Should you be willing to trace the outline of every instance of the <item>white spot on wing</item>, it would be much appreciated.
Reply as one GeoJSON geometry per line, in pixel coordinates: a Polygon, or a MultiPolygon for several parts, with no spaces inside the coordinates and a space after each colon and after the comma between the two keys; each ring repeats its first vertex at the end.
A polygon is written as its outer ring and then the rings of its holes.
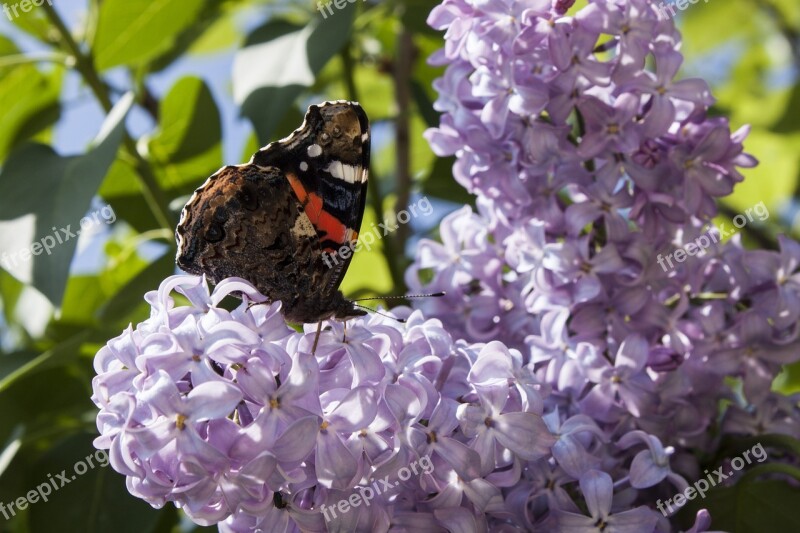
{"type": "Polygon", "coordinates": [[[317,144],[312,144],[312,145],[308,147],[307,152],[310,158],[311,157],[317,157],[322,154],[322,148],[317,144]]]}
{"type": "Polygon", "coordinates": [[[331,161],[326,169],[326,171],[330,173],[332,177],[339,179],[344,179],[343,164],[339,161],[331,161]]]}
{"type": "Polygon", "coordinates": [[[361,166],[355,166],[344,164],[339,161],[331,161],[325,170],[334,178],[341,179],[348,183],[363,183],[366,179],[366,175],[361,166]]]}
{"type": "Polygon", "coordinates": [[[296,217],[295,223],[292,229],[292,233],[296,235],[300,235],[308,237],[313,237],[316,235],[316,231],[307,215],[301,212],[297,218],[296,217]]]}
{"type": "Polygon", "coordinates": [[[308,163],[304,161],[300,163],[299,167],[301,171],[307,171],[308,169],[308,163]]]}
{"type": "Polygon", "coordinates": [[[348,165],[343,165],[344,175],[344,179],[349,183],[355,183],[357,178],[357,170],[354,166],[348,165]]]}
{"type": "Polygon", "coordinates": [[[362,142],[365,142],[369,140],[369,132],[366,132],[362,134],[361,138],[362,142]]]}

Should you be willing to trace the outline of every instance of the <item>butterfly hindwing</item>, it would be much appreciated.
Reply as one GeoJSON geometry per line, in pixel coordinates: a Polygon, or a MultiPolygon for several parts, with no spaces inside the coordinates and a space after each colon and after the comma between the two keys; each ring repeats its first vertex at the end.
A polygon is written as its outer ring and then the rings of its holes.
{"type": "Polygon", "coordinates": [[[232,276],[248,279],[264,294],[274,300],[285,300],[294,290],[289,287],[307,288],[308,276],[303,273],[311,270],[319,253],[319,245],[315,230],[306,216],[298,207],[296,199],[283,174],[276,169],[262,169],[248,165],[225,167],[212,176],[195,194],[185,209],[177,232],[179,244],[178,265],[187,272],[206,275],[215,283],[232,276]]]}

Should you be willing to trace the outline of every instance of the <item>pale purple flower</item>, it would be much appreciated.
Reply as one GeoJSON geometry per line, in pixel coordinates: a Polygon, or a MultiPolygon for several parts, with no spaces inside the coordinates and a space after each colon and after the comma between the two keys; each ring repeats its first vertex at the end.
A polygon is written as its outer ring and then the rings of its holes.
{"type": "Polygon", "coordinates": [[[580,478],[580,487],[587,504],[589,516],[563,511],[558,514],[557,519],[558,531],[573,533],[649,533],[654,531],[658,516],[654,511],[642,506],[620,512],[612,512],[613,494],[613,486],[612,479],[607,473],[596,470],[590,470],[580,478]]]}
{"type": "Polygon", "coordinates": [[[496,342],[489,346],[455,343],[439,321],[426,321],[419,312],[401,308],[394,311],[408,320],[405,325],[381,315],[350,320],[345,326],[333,321],[320,337],[316,354],[310,354],[316,326],[302,333],[289,329],[280,314],[280,303],[268,304],[245,280],[224,280],[210,294],[201,277],[173,276],[145,298],[152,304],[151,318],[111,340],[97,355],[93,398],[98,407],[96,446],[110,450],[111,467],[126,476],[130,492],[157,507],[173,501],[195,522],[205,525],[220,524],[220,531],[250,531],[268,524],[271,531],[325,531],[329,525],[322,513],[376,479],[396,479],[402,469],[425,457],[437,471],[419,472],[372,502],[371,508],[337,518],[338,528],[368,528],[375,524],[416,523],[442,528],[475,527],[487,521],[482,512],[505,513],[501,488],[495,484],[507,478],[506,467],[516,458],[546,457],[551,437],[541,418],[542,394],[532,370],[523,365],[520,354],[496,342]],[[477,439],[461,432],[457,409],[462,398],[483,399],[489,393],[492,452],[499,459],[482,471],[477,439]],[[437,500],[434,512],[426,501],[429,489],[442,490],[452,481],[454,475],[461,489],[437,500]],[[216,306],[229,293],[241,295],[242,303],[230,313],[216,306]],[[169,293],[175,290],[187,296],[191,305],[176,306],[169,293]],[[495,357],[502,365],[484,364],[495,357]]]}
{"type": "MultiPolygon", "coordinates": [[[[501,468],[485,478],[504,490],[508,515],[490,515],[489,530],[652,531],[676,527],[654,510],[653,493],[673,491],[703,470],[697,458],[714,456],[722,433],[793,432],[800,414],[790,401],[779,401],[770,388],[782,366],[800,360],[800,285],[797,281],[800,246],[782,237],[780,251],[746,251],[738,237],[720,243],[709,230],[720,197],[727,195],[757,161],[742,150],[748,127],[733,130],[725,118],[708,116],[714,100],[705,81],[678,77],[683,58],[678,31],[649,0],[593,0],[577,11],[570,2],[540,0],[480,2],[445,0],[428,19],[435,28],[446,31],[444,51],[434,54],[431,62],[448,67],[436,85],[441,122],[425,134],[436,154],[456,156],[452,176],[476,197],[477,213],[467,208],[447,217],[441,225],[442,246],[424,240],[406,278],[413,291],[448,291],[446,299],[414,302],[462,342],[503,342],[516,351],[468,351],[470,391],[459,390],[461,430],[481,451],[482,469],[501,468]],[[513,451],[518,443],[499,440],[485,425],[512,405],[514,418],[530,409],[531,390],[542,394],[541,414],[554,437],[549,454],[537,459],[491,453],[491,443],[513,451]],[[673,255],[697,238],[710,241],[700,254],[673,255]],[[719,405],[733,401],[719,427],[719,405]]],[[[708,528],[707,515],[699,515],[694,531],[708,528]]]]}

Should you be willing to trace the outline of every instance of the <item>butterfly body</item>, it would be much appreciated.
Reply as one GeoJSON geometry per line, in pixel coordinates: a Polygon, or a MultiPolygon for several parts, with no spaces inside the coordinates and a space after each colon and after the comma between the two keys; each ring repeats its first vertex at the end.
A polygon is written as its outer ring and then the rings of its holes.
{"type": "Polygon", "coordinates": [[[178,244],[177,265],[192,274],[204,274],[215,283],[229,277],[240,277],[247,280],[272,301],[281,301],[285,319],[302,324],[332,318],[345,319],[366,314],[342,295],[338,288],[350,262],[351,256],[332,264],[324,260],[324,254],[336,254],[343,245],[355,246],[365,206],[368,175],[370,137],[368,119],[357,103],[338,101],[311,106],[301,127],[288,137],[268,145],[257,152],[247,164],[223,167],[196,190],[184,209],[176,233],[178,244]]]}

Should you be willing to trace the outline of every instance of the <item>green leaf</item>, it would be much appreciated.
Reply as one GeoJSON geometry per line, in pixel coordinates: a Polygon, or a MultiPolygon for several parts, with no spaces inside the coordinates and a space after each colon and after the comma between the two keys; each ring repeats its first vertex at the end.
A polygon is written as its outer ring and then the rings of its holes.
{"type": "Polygon", "coordinates": [[[128,94],[111,110],[89,152],[82,156],[61,157],[48,146],[36,144],[28,145],[16,150],[6,162],[0,175],[0,249],[9,251],[0,258],[3,268],[24,283],[31,284],[56,306],[60,305],[64,292],[71,260],[75,250],[80,229],[79,222],[89,209],[91,201],[115,156],[124,132],[124,119],[133,102],[133,94],[128,94]]]}
{"type": "MultiPolygon", "coordinates": [[[[410,171],[412,179],[423,179],[436,158],[422,134],[427,126],[419,113],[412,113],[410,117],[409,139],[410,147],[409,157],[410,161],[410,171]]],[[[372,165],[381,177],[395,177],[396,161],[396,145],[394,141],[386,145],[373,159],[372,165]]]]}
{"type": "Polygon", "coordinates": [[[228,9],[227,11],[215,18],[202,34],[196,39],[192,43],[188,49],[189,54],[205,54],[217,52],[237,45],[243,37],[237,28],[235,18],[239,11],[232,9],[228,9]]]}
{"type": "Polygon", "coordinates": [[[800,392],[800,362],[784,366],[784,371],[780,374],[778,376],[773,384],[773,390],[780,392],[786,396],[800,392]]]}
{"type": "MultiPolygon", "coordinates": [[[[4,159],[13,147],[28,139],[57,120],[60,113],[59,98],[63,69],[59,67],[46,74],[42,72],[32,64],[20,64],[10,67],[0,68],[0,102],[9,103],[13,101],[13,105],[4,105],[0,118],[0,160],[4,159]]],[[[19,50],[5,36],[0,36],[0,57],[18,54],[19,50]]]]}
{"type": "Polygon", "coordinates": [[[94,322],[94,310],[100,306],[108,298],[100,283],[98,276],[80,275],[74,275],[69,278],[65,291],[62,307],[62,312],[57,320],[62,323],[71,324],[81,327],[91,326],[94,322]]]}
{"type": "Polygon", "coordinates": [[[774,124],[772,129],[777,133],[797,133],[800,128],[800,84],[796,84],[790,92],[787,104],[779,120],[774,124]]]}
{"type": "Polygon", "coordinates": [[[4,5],[8,5],[8,9],[11,16],[6,15],[17,27],[44,42],[48,42],[51,37],[51,26],[47,17],[44,11],[41,7],[42,0],[37,0],[40,5],[38,7],[32,3],[27,4],[29,8],[27,12],[22,9],[22,1],[10,2],[4,2],[4,5]]]}
{"type": "Polygon", "coordinates": [[[365,211],[359,235],[359,249],[354,255],[345,277],[341,285],[342,292],[349,298],[367,296],[383,296],[392,294],[392,279],[386,259],[384,255],[382,241],[383,231],[377,226],[378,222],[373,209],[369,205],[365,211]]]}
{"type": "Polygon", "coordinates": [[[89,332],[85,331],[34,358],[26,358],[17,360],[15,364],[10,365],[4,364],[0,376],[0,393],[4,392],[20,379],[31,376],[35,373],[67,363],[78,354],[80,346],[88,336],[89,332]]]}
{"type": "MultiPolygon", "coordinates": [[[[211,174],[222,166],[221,123],[219,111],[210,91],[203,81],[194,77],[186,77],[177,81],[161,103],[159,125],[154,135],[141,141],[147,146],[147,156],[153,167],[158,183],[166,198],[171,201],[190,193],[211,174]]],[[[111,167],[99,190],[100,197],[112,205],[118,216],[141,232],[161,227],[150,211],[142,195],[141,187],[135,169],[129,161],[118,158],[111,167]]],[[[183,205],[176,205],[177,210],[183,205]]]]}
{"type": "Polygon", "coordinates": [[[142,195],[142,189],[135,170],[130,161],[118,158],[112,164],[98,192],[105,202],[110,204],[119,218],[123,219],[139,232],[155,229],[161,227],[148,206],[142,195]]]}
{"type": "Polygon", "coordinates": [[[175,264],[173,254],[167,254],[149,265],[134,277],[98,310],[97,320],[105,324],[123,321],[128,318],[133,311],[140,307],[148,307],[143,298],[146,291],[157,290],[159,283],[175,271],[175,264]]]}
{"type": "Polygon", "coordinates": [[[21,282],[4,271],[0,271],[0,301],[2,301],[5,320],[16,334],[20,337],[40,338],[44,334],[54,312],[54,308],[48,299],[34,288],[21,282]]]}
{"type": "Polygon", "coordinates": [[[313,85],[317,75],[327,63],[348,41],[356,6],[350,5],[325,19],[318,17],[304,27],[280,20],[274,20],[257,29],[248,37],[247,45],[235,55],[233,71],[233,85],[234,101],[241,106],[241,113],[252,121],[263,145],[270,140],[276,126],[294,101],[305,89],[313,85]]]}
{"type": "Polygon", "coordinates": [[[206,45],[200,44],[200,41],[219,38],[211,34],[226,21],[232,33],[225,35],[231,37],[228,46],[232,45],[243,38],[236,30],[234,17],[237,12],[231,5],[218,1],[209,2],[204,0],[204,6],[196,16],[193,22],[179,33],[170,49],[148,64],[148,72],[159,72],[175,62],[185,57],[188,51],[198,45],[207,47],[206,52],[218,51],[217,47],[212,49],[215,44],[210,43],[206,45]]]}
{"type": "Polygon", "coordinates": [[[59,483],[59,490],[52,492],[46,503],[41,501],[30,505],[28,512],[32,531],[43,533],[65,531],[64,524],[69,524],[69,530],[87,532],[144,533],[154,530],[159,521],[162,511],[154,509],[145,502],[130,495],[125,487],[125,477],[117,473],[109,466],[106,452],[96,450],[92,445],[93,434],[80,433],[63,440],[49,450],[31,466],[30,481],[37,484],[48,481],[48,474],[66,473],[68,484],[59,483]]]}
{"type": "Polygon", "coordinates": [[[788,531],[800,531],[800,516],[796,511],[800,501],[800,489],[778,480],[751,482],[740,482],[731,487],[716,487],[707,493],[705,499],[692,499],[679,514],[682,523],[687,527],[692,523],[695,513],[702,508],[707,508],[712,518],[711,530],[726,531],[741,533],[754,533],[788,531]]]}
{"type": "Polygon", "coordinates": [[[92,429],[92,422],[88,419],[81,419],[92,406],[87,397],[88,379],[76,377],[75,367],[62,366],[30,375],[29,379],[20,379],[0,395],[0,410],[3,414],[0,426],[0,442],[9,442],[21,427],[23,434],[23,443],[14,460],[3,474],[0,484],[0,502],[9,502],[24,494],[43,480],[31,477],[30,467],[32,454],[38,455],[52,444],[52,438],[62,438],[80,428],[92,429]]]}
{"type": "Polygon", "coordinates": [[[403,25],[407,28],[412,30],[416,33],[432,33],[440,37],[441,33],[427,25],[427,19],[431,10],[434,6],[430,0],[402,0],[403,9],[401,18],[403,25]]]}
{"type": "Polygon", "coordinates": [[[178,35],[192,24],[205,5],[204,0],[106,0],[101,3],[95,37],[92,46],[96,67],[100,70],[105,70],[118,65],[141,65],[167,51],[172,47],[178,35]]]}
{"type": "Polygon", "coordinates": [[[713,1],[700,4],[690,5],[688,9],[681,11],[676,6],[675,10],[679,15],[679,23],[682,30],[683,42],[682,50],[691,50],[694,56],[707,52],[732,40],[752,37],[755,33],[756,27],[753,23],[758,14],[754,9],[754,5],[748,2],[727,2],[713,1]],[[719,23],[724,20],[724,24],[719,23]]]}
{"type": "Polygon", "coordinates": [[[732,195],[725,198],[725,202],[741,213],[759,202],[763,201],[770,211],[771,222],[778,223],[778,208],[794,193],[796,176],[800,175],[800,160],[797,155],[800,148],[800,136],[778,135],[762,129],[753,129],[744,143],[745,151],[757,157],[760,165],[751,169],[745,169],[741,172],[745,177],[744,181],[736,185],[732,195]]]}
{"type": "Polygon", "coordinates": [[[193,189],[221,166],[222,160],[221,138],[222,134],[219,111],[209,88],[201,79],[193,77],[184,77],[175,84],[162,102],[158,131],[148,144],[148,157],[154,164],[161,188],[172,193],[167,195],[171,199],[178,194],[193,189]]]}

